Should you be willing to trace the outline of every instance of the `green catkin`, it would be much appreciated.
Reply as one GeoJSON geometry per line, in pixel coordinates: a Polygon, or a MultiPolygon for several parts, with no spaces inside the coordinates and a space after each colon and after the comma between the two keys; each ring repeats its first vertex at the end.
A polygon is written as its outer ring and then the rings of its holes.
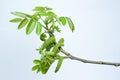
{"type": "Polygon", "coordinates": [[[63,57],[59,57],[58,62],[56,67],[55,72],[58,72],[61,66],[64,59],[63,57]]]}
{"type": "Polygon", "coordinates": [[[55,38],[56,37],[52,36],[50,37],[45,41],[44,42],[41,47],[41,50],[43,50],[49,46],[50,44],[55,42],[55,38]]]}
{"type": "Polygon", "coordinates": [[[58,42],[53,48],[52,52],[56,53],[55,54],[59,53],[59,47],[64,46],[64,39],[62,37],[58,42]]]}

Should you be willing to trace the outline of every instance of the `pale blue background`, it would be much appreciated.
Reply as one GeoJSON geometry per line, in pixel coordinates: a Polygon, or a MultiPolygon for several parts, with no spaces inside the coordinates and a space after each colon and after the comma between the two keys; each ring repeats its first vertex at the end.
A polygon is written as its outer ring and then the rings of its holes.
{"type": "Polygon", "coordinates": [[[89,64],[85,64],[77,61],[65,60],[60,71],[56,73],[55,75],[54,70],[56,63],[53,64],[53,65],[46,75],[39,74],[35,74],[37,73],[31,71],[31,67],[33,66],[32,60],[38,57],[39,59],[38,54],[35,50],[41,43],[38,38],[34,33],[29,36],[25,36],[25,29],[18,31],[17,28],[17,24],[15,24],[8,22],[8,21],[14,17],[14,16],[10,14],[10,12],[15,11],[21,11],[29,13],[33,13],[30,11],[36,6],[42,5],[47,6],[54,8],[54,11],[61,16],[63,15],[71,17],[75,24],[76,28],[75,32],[73,34],[68,28],[68,26],[64,27],[62,27],[62,33],[57,35],[58,38],[63,37],[65,38],[65,49],[70,52],[74,55],[79,57],[88,59],[93,60],[99,60],[116,62],[120,62],[120,1],[118,0],[1,0],[0,3],[0,80],[120,80],[120,67],[108,66],[89,64]]]}

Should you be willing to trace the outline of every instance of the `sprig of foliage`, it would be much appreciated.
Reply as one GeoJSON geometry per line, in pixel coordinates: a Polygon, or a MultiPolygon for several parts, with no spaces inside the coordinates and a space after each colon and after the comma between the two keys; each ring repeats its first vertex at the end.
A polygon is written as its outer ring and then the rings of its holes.
{"type": "Polygon", "coordinates": [[[120,66],[120,63],[116,63],[100,61],[95,61],[79,58],[72,55],[68,52],[63,49],[62,50],[62,46],[64,46],[64,38],[59,39],[58,43],[54,34],[56,32],[57,32],[61,33],[60,26],[66,26],[68,24],[69,27],[72,32],[76,29],[75,28],[74,25],[72,21],[69,17],[61,16],[60,17],[55,13],[51,10],[53,9],[51,8],[46,7],[38,6],[33,9],[34,13],[32,15],[30,14],[25,13],[21,12],[12,12],[13,15],[17,16],[17,17],[9,21],[15,23],[19,23],[18,26],[18,30],[22,30],[21,29],[26,27],[26,34],[28,35],[32,33],[35,29],[36,34],[39,36],[41,41],[42,41],[42,45],[37,49],[35,50],[39,51],[40,55],[40,58],[38,59],[33,60],[34,66],[32,67],[32,71],[36,71],[37,73],[41,72],[42,74],[46,74],[52,64],[57,60],[58,60],[57,66],[56,67],[55,72],[58,72],[62,64],[64,59],[68,58],[86,63],[97,64],[107,65],[120,66]],[[67,56],[65,56],[63,57],[60,53],[61,52],[67,56]]]}
{"type": "Polygon", "coordinates": [[[60,53],[60,47],[63,46],[64,46],[64,38],[59,39],[59,40],[57,43],[54,33],[56,32],[60,32],[61,30],[60,31],[60,26],[66,26],[68,24],[69,27],[72,32],[76,29],[75,28],[74,25],[72,21],[69,17],[61,16],[60,17],[55,13],[52,11],[52,8],[40,6],[38,6],[33,9],[34,13],[32,15],[30,14],[25,13],[21,12],[12,12],[13,15],[17,16],[17,17],[11,20],[10,21],[10,22],[19,23],[18,26],[18,30],[19,30],[26,27],[26,33],[27,35],[31,34],[35,29],[36,34],[40,37],[40,40],[44,43],[40,46],[41,47],[35,50],[39,51],[40,55],[40,59],[36,59],[32,62],[35,64],[32,68],[32,71],[36,71],[37,73],[42,72],[40,73],[46,74],[53,62],[54,63],[57,59],[58,61],[58,63],[56,67],[55,72],[58,72],[61,66],[64,59],[60,53]]]}

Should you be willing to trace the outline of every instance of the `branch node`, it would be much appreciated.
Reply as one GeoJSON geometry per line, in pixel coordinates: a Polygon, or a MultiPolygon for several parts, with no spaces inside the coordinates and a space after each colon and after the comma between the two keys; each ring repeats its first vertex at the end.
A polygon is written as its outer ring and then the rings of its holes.
{"type": "Polygon", "coordinates": [[[120,64],[116,64],[113,66],[117,67],[120,66],[120,64]]]}
{"type": "Polygon", "coordinates": [[[99,64],[103,64],[103,61],[99,61],[99,64]]]}

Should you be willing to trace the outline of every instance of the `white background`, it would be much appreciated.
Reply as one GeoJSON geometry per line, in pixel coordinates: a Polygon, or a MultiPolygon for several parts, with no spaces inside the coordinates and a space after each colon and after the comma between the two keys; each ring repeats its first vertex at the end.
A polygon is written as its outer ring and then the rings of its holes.
{"type": "Polygon", "coordinates": [[[70,31],[68,26],[64,27],[60,27],[62,28],[62,33],[57,35],[58,38],[64,37],[65,39],[65,46],[64,48],[72,54],[79,57],[92,60],[100,60],[114,62],[120,62],[120,1],[118,0],[1,0],[0,3],[0,80],[120,80],[120,67],[109,66],[90,64],[86,64],[81,62],[68,60],[65,60],[59,72],[58,73],[54,73],[54,68],[55,70],[56,63],[55,62],[46,75],[42,75],[41,73],[37,74],[36,73],[31,71],[31,67],[33,66],[32,60],[38,58],[39,58],[38,52],[34,50],[39,47],[41,43],[38,36],[36,36],[34,32],[30,36],[25,35],[25,29],[18,31],[17,28],[17,24],[11,23],[10,24],[9,20],[15,17],[9,13],[15,11],[22,11],[28,13],[32,13],[31,10],[36,6],[46,6],[54,8],[54,10],[58,15],[71,17],[75,25],[76,31],[73,33],[70,31]]]}

